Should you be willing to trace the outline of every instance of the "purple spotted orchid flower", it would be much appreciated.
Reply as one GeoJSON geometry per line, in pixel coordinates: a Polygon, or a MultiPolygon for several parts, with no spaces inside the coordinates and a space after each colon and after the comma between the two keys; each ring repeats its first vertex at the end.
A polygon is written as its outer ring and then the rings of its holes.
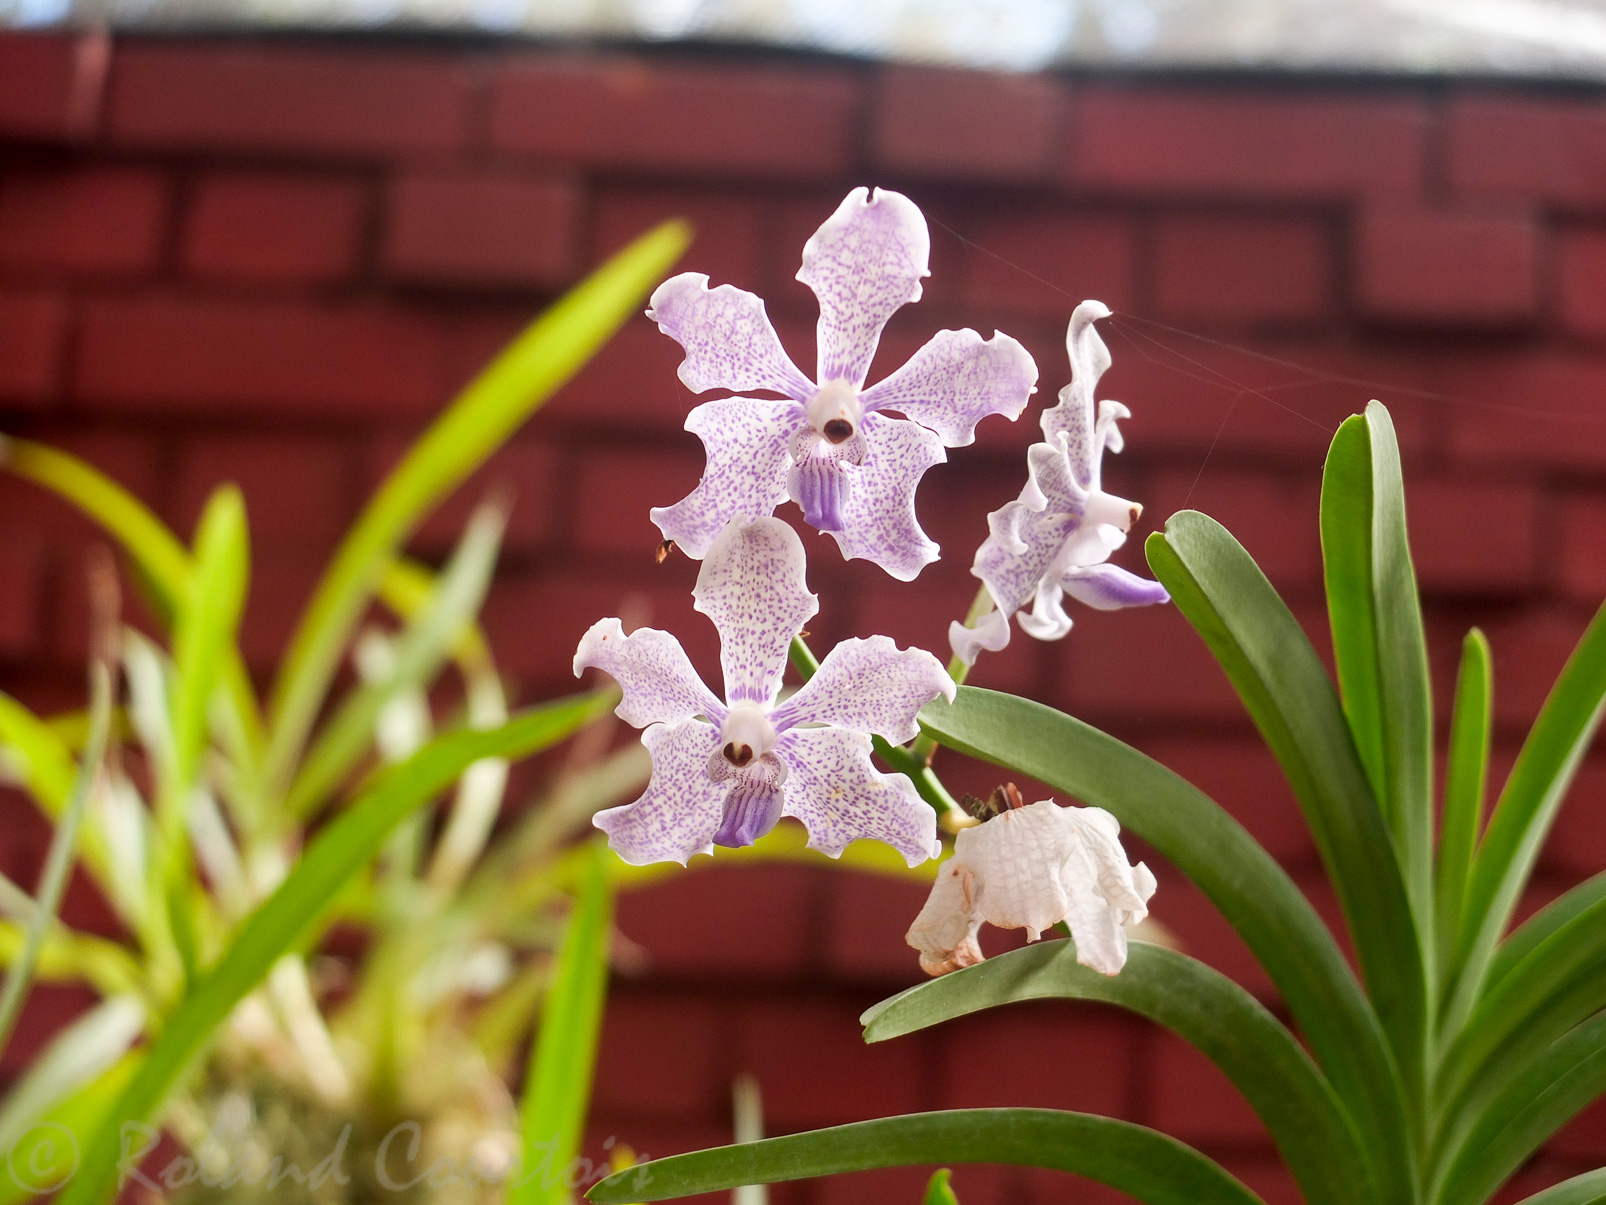
{"type": "Polygon", "coordinates": [[[1022,630],[1041,640],[1059,640],[1073,624],[1061,605],[1065,594],[1096,609],[1109,610],[1167,602],[1170,596],[1160,584],[1106,562],[1142,513],[1140,505],[1102,490],[1103,453],[1120,451],[1123,444],[1117,421],[1131,416],[1124,404],[1107,400],[1095,406],[1096,385],[1112,359],[1093,323],[1111,313],[1100,301],[1084,301],[1074,312],[1066,335],[1073,380],[1060,392],[1058,405],[1043,411],[1040,422],[1046,440],[1028,449],[1028,481],[1019,498],[989,515],[989,536],[976,553],[972,571],[983,583],[995,606],[971,628],[957,622],[950,626],[950,642],[957,657],[971,665],[981,649],[997,651],[1009,643],[1009,617],[1017,613],[1022,630]]]}
{"type": "Polygon", "coordinates": [[[856,838],[879,840],[899,850],[912,867],[938,853],[934,811],[920,799],[908,777],[879,773],[871,763],[871,732],[899,744],[917,735],[916,712],[939,695],[953,699],[956,687],[936,658],[921,649],[900,650],[885,636],[843,641],[828,654],[811,680],[784,702],[776,703],[790,644],[817,610],[817,598],[805,587],[805,554],[797,533],[779,518],[733,518],[706,553],[694,591],[695,607],[713,621],[720,634],[726,698],[722,703],[700,680],[675,636],[646,627],[625,635],[618,619],[601,619],[582,638],[574,662],[576,675],[593,665],[613,676],[624,692],[616,713],[640,728],[653,762],[650,783],[638,801],[598,813],[594,821],[627,863],[680,862],[717,845],[747,846],[772,829],[784,814],[800,820],[809,831],[809,846],[834,857],[856,838]]]}
{"type": "Polygon", "coordinates": [[[647,314],[686,350],[678,375],[692,392],[762,390],[784,395],[784,401],[737,396],[702,403],[691,412],[685,426],[705,443],[707,465],[699,486],[681,502],[651,511],[664,536],[696,560],[702,558],[728,521],[736,515],[767,515],[789,498],[801,506],[808,524],[835,537],[845,557],[869,559],[900,580],[911,580],[939,553],[914,516],[914,492],[925,470],[947,459],[943,448],[969,445],[980,419],[992,413],[1018,418],[1035,386],[1037,367],[1020,343],[998,332],[988,341],[973,330],[942,330],[891,376],[866,389],[865,380],[883,328],[896,309],[921,297],[921,279],[928,275],[929,231],[916,204],[896,192],[857,188],[809,240],[797,276],[819,300],[817,380],[810,380],[787,356],[758,296],[726,284],[710,289],[706,274],[682,273],[658,287],[647,314]]]}

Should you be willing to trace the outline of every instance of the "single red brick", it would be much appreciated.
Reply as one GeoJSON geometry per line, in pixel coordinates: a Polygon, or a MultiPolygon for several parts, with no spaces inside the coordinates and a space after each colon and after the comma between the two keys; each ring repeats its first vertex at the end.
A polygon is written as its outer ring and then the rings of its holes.
{"type": "Polygon", "coordinates": [[[0,395],[9,405],[47,402],[56,393],[63,364],[68,316],[67,300],[55,291],[0,291],[0,395]]]}
{"type": "Polygon", "coordinates": [[[785,1000],[758,1000],[742,1005],[734,1026],[736,1067],[755,1076],[763,1090],[765,1122],[778,1131],[822,1126],[916,1111],[921,1108],[925,1042],[916,1036],[867,1046],[858,1020],[862,1003],[793,995],[785,1000]],[[847,1082],[856,1085],[851,1093],[841,1091],[847,1082]]]}
{"type": "Polygon", "coordinates": [[[1304,1205],[1305,1200],[1291,1174],[1278,1160],[1276,1153],[1269,1146],[1259,1157],[1239,1155],[1222,1159],[1226,1169],[1254,1192],[1268,1205],[1304,1205]]]}
{"type": "MultiPolygon", "coordinates": [[[[429,512],[407,544],[412,551],[436,559],[446,556],[457,545],[476,506],[498,492],[506,492],[513,504],[502,539],[503,554],[534,554],[554,535],[556,520],[557,473],[560,461],[557,447],[521,437],[501,447],[461,486],[429,512]]],[[[399,438],[386,438],[368,452],[365,475],[369,493],[378,489],[386,474],[399,463],[409,445],[399,438]]]]}
{"type": "Polygon", "coordinates": [[[1515,349],[1483,353],[1460,351],[1446,360],[1431,382],[1435,389],[1449,397],[1449,447],[1454,459],[1480,467],[1554,466],[1589,471],[1606,467],[1606,426],[1598,402],[1606,388],[1606,358],[1580,353],[1515,349]]]}
{"type": "Polygon", "coordinates": [[[349,277],[355,269],[368,201],[360,180],[331,176],[241,171],[211,174],[200,182],[185,224],[182,253],[185,269],[199,276],[277,283],[326,282],[349,277]]]}
{"type": "Polygon", "coordinates": [[[1410,95],[1271,89],[1255,92],[1243,89],[1134,83],[1094,85],[1079,91],[1073,115],[1074,131],[1068,163],[1070,181],[1079,187],[1190,195],[1323,198],[1413,194],[1420,189],[1427,127],[1426,104],[1410,95]]]}
{"type": "Polygon", "coordinates": [[[1583,878],[1597,873],[1606,867],[1606,786],[1606,761],[1594,757],[1582,763],[1557,817],[1545,850],[1545,861],[1548,868],[1570,877],[1583,878]]]}
{"type": "Polygon", "coordinates": [[[1606,496],[1568,496],[1561,504],[1559,524],[1561,547],[1557,560],[1561,586],[1568,595],[1586,604],[1597,605],[1606,597],[1606,496]]]}
{"type": "Polygon", "coordinates": [[[1525,731],[1534,721],[1551,688],[1584,631],[1587,616],[1530,608],[1507,620],[1499,620],[1484,625],[1492,647],[1495,685],[1494,700],[1496,724],[1525,731]]]}
{"type": "Polygon", "coordinates": [[[1324,221],[1300,216],[1195,214],[1164,216],[1158,220],[1154,234],[1156,302],[1163,313],[1186,321],[1248,322],[1316,319],[1329,308],[1333,283],[1332,240],[1324,221]]]}
{"type": "Polygon", "coordinates": [[[1356,236],[1358,262],[1356,286],[1359,302],[1368,314],[1384,320],[1411,323],[1483,326],[1520,323],[1535,317],[1538,303],[1538,227],[1532,216],[1379,208],[1363,211],[1356,236]]]}
{"type": "Polygon", "coordinates": [[[1073,210],[986,218],[966,230],[964,300],[972,306],[1038,314],[1064,321],[1081,299],[1098,298],[1117,311],[1133,305],[1135,266],[1135,225],[1129,217],[1104,212],[1073,210]]]}
{"type": "Polygon", "coordinates": [[[1131,1117],[1136,1024],[1117,1012],[1085,1005],[1016,1004],[947,1023],[935,1032],[943,1053],[937,1062],[941,1108],[1004,1106],[1070,1109],[1116,1117],[1131,1117]]]}
{"type": "Polygon", "coordinates": [[[1569,227],[1557,232],[1554,241],[1556,302],[1557,316],[1564,327],[1581,335],[1598,338],[1606,335],[1606,230],[1596,227],[1569,227]]]}
{"type": "Polygon", "coordinates": [[[726,1086],[718,1082],[730,1026],[720,1005],[703,997],[638,992],[629,987],[615,988],[609,996],[599,1048],[594,1095],[594,1108],[623,1115],[661,1115],[672,1119],[715,1114],[726,1086]]]}
{"type": "Polygon", "coordinates": [[[1597,101],[1534,96],[1467,93],[1452,99],[1447,110],[1447,172],[1450,185],[1458,191],[1516,199],[1536,199],[1596,208],[1606,201],[1606,108],[1597,101]]]}
{"type": "Polygon", "coordinates": [[[1012,182],[1042,180],[1051,174],[1057,160],[1065,100],[1063,85],[1052,77],[913,66],[883,66],[877,80],[870,137],[876,163],[893,171],[921,176],[1012,182]]]}
{"type": "Polygon", "coordinates": [[[212,491],[227,481],[239,485],[245,494],[253,548],[269,545],[318,549],[332,548],[344,531],[353,505],[348,495],[351,474],[345,447],[327,440],[295,435],[251,434],[194,437],[186,442],[179,452],[171,509],[175,530],[187,534],[192,532],[212,491]]]}
{"type": "Polygon", "coordinates": [[[372,50],[328,49],[268,43],[249,44],[148,42],[122,44],[112,73],[107,125],[115,142],[140,146],[374,156],[457,150],[467,137],[473,70],[460,60],[444,55],[372,50]]]}
{"type": "Polygon", "coordinates": [[[1320,481],[1314,471],[1295,477],[1250,472],[1225,466],[1206,465],[1202,473],[1196,469],[1155,473],[1141,495],[1146,520],[1161,529],[1169,516],[1184,508],[1201,511],[1222,524],[1241,543],[1282,593],[1295,594],[1320,588],[1321,562],[1319,519],[1320,481]]]}
{"type": "Polygon", "coordinates": [[[280,414],[389,416],[432,412],[442,404],[443,331],[420,314],[384,306],[357,305],[320,308],[289,303],[198,301],[152,297],[97,301],[86,306],[75,373],[77,391],[89,401],[109,409],[170,411],[200,408],[211,414],[219,404],[280,414]]]}
{"type": "Polygon", "coordinates": [[[690,221],[695,239],[679,263],[682,268],[709,275],[712,287],[729,282],[749,291],[762,291],[761,265],[766,255],[768,240],[766,203],[758,197],[680,188],[613,187],[600,190],[591,205],[591,262],[600,262],[663,221],[678,218],[690,221]]]}
{"type": "Polygon", "coordinates": [[[250,590],[241,626],[240,642],[242,654],[250,666],[258,670],[265,670],[277,664],[297,626],[304,610],[323,574],[327,561],[322,552],[269,546],[254,550],[250,590]]]}
{"type": "Polygon", "coordinates": [[[918,965],[918,953],[904,941],[907,931],[929,894],[930,882],[924,877],[847,872],[831,875],[829,901],[824,918],[827,967],[839,979],[905,988],[924,980],[918,965]]]}
{"type": "Polygon", "coordinates": [[[1264,1141],[1266,1131],[1253,1110],[1227,1076],[1203,1054],[1167,1030],[1150,1038],[1148,1078],[1150,1092],[1144,1123],[1191,1144],[1264,1141]]]}
{"type": "Polygon", "coordinates": [[[77,141],[91,134],[98,121],[106,69],[110,59],[110,38],[103,32],[82,35],[9,31],[0,34],[0,134],[12,138],[77,141]]]}
{"type": "Polygon", "coordinates": [[[1268,749],[1257,740],[1246,738],[1167,735],[1136,741],[1143,751],[1206,793],[1242,824],[1271,855],[1284,863],[1306,864],[1315,855],[1311,837],[1288,782],[1268,749]]]}
{"type": "Polygon", "coordinates": [[[637,58],[562,56],[535,57],[504,66],[492,87],[490,139],[495,150],[599,167],[658,168],[785,178],[841,175],[850,165],[858,89],[851,74],[838,70],[654,62],[637,58]]]}
{"type": "Polygon", "coordinates": [[[1593,1165],[1606,1158],[1606,1098],[1601,1098],[1584,1109],[1559,1131],[1545,1149],[1548,1154],[1565,1158],[1586,1159],[1593,1165]]]}
{"type": "Polygon", "coordinates": [[[809,1199],[813,1205],[862,1205],[866,1201],[887,1202],[911,1202],[923,1199],[922,1194],[932,1172],[932,1168],[896,1167],[827,1176],[815,1181],[813,1193],[809,1199]]]}
{"type": "Polygon", "coordinates": [[[1420,585],[1423,591],[1462,594],[1506,594],[1531,590],[1537,583],[1539,572],[1539,536],[1545,524],[1539,490],[1533,484],[1414,478],[1407,483],[1407,508],[1413,559],[1420,585]]]}
{"type": "Polygon", "coordinates": [[[572,182],[555,177],[479,172],[413,172],[393,182],[383,257],[388,273],[402,279],[443,283],[548,287],[567,281],[575,262],[580,197],[572,182]]]}
{"type": "Polygon", "coordinates": [[[1001,1205],[1082,1205],[1132,1205],[1135,1199],[1103,1184],[1050,1169],[1024,1168],[1014,1169],[1019,1186],[1015,1195],[1003,1197],[1001,1205]]]}
{"type": "Polygon", "coordinates": [[[727,975],[750,979],[799,978],[812,966],[811,916],[820,868],[797,866],[710,866],[706,858],[693,861],[694,873],[676,874],[662,882],[625,894],[619,901],[618,922],[621,932],[645,948],[652,971],[667,975],[727,975]]]}
{"type": "Polygon", "coordinates": [[[91,166],[73,169],[18,171],[0,177],[0,268],[77,273],[129,273],[149,270],[156,264],[161,248],[170,190],[161,174],[145,169],[91,166]]]}

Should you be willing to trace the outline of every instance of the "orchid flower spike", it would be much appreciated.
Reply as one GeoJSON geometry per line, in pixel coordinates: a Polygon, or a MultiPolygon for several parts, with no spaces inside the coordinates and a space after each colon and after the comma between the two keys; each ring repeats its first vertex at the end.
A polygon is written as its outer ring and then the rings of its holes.
{"type": "Polygon", "coordinates": [[[694,591],[695,607],[713,621],[720,635],[726,697],[722,703],[700,680],[675,636],[646,627],[625,635],[618,619],[600,619],[581,640],[574,662],[575,675],[594,665],[614,677],[624,692],[616,714],[640,728],[653,762],[649,785],[638,801],[601,812],[594,819],[620,857],[632,864],[680,862],[719,846],[749,846],[786,815],[802,821],[809,833],[809,846],[836,858],[854,839],[866,838],[892,845],[913,866],[939,853],[935,814],[904,775],[880,773],[871,763],[871,732],[899,744],[915,738],[917,711],[940,695],[953,700],[956,686],[933,654],[918,649],[900,650],[885,636],[843,641],[827,655],[810,681],[782,703],[777,700],[790,644],[817,610],[817,599],[805,587],[805,554],[797,533],[779,518],[733,518],[706,553],[694,591]]]}
{"type": "Polygon", "coordinates": [[[1102,490],[1102,462],[1105,451],[1119,452],[1124,444],[1117,423],[1131,414],[1120,402],[1106,400],[1095,407],[1096,385],[1112,360],[1093,323],[1111,313],[1100,301],[1084,301],[1073,312],[1066,339],[1073,378],[1040,420],[1045,439],[1028,449],[1028,481],[1019,498],[989,515],[989,535],[976,553],[972,571],[984,584],[995,605],[973,628],[956,622],[949,627],[953,653],[969,666],[983,648],[996,652],[1009,642],[1009,616],[1018,612],[1021,629],[1041,640],[1058,640],[1068,633],[1073,623],[1061,605],[1066,594],[1100,611],[1167,602],[1170,596],[1160,584],[1107,563],[1108,557],[1121,546],[1143,510],[1140,505],[1102,490]]]}
{"type": "Polygon", "coordinates": [[[806,243],[798,276],[819,298],[817,375],[812,381],[788,358],[758,296],[725,283],[710,290],[706,274],[678,274],[654,291],[647,315],[686,350],[678,375],[692,392],[760,390],[783,394],[785,401],[736,396],[707,402],[693,409],[684,426],[703,440],[708,461],[699,486],[681,502],[651,512],[664,537],[700,560],[729,520],[736,515],[768,515],[789,498],[801,506],[808,524],[835,537],[845,557],[870,559],[899,580],[911,580],[939,554],[914,517],[914,491],[926,469],[947,459],[943,448],[969,445],[980,419],[992,413],[1018,418],[1035,387],[1037,366],[1019,342],[1002,333],[985,342],[975,330],[942,330],[893,374],[866,389],[865,380],[883,328],[896,309],[920,298],[928,271],[929,233],[920,209],[901,193],[857,188],[806,243]]]}
{"type": "Polygon", "coordinates": [[[1110,813],[1095,807],[1061,807],[1050,799],[1011,809],[957,834],[953,856],[941,866],[930,896],[907,934],[907,943],[920,952],[920,966],[934,977],[984,960],[976,937],[983,920],[1001,928],[1026,928],[1029,941],[1060,921],[1068,922],[1080,963],[1109,976],[1120,972],[1128,956],[1125,928],[1143,920],[1157,883],[1145,864],[1130,865],[1119,841],[1119,824],[1110,813]]]}

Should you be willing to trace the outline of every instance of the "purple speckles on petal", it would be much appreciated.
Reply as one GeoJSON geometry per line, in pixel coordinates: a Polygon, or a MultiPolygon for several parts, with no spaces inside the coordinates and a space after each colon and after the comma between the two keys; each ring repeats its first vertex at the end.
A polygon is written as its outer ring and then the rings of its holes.
{"type": "Polygon", "coordinates": [[[1087,300],[1078,305],[1069,323],[1066,344],[1071,365],[1072,381],[1059,393],[1059,404],[1042,412],[1040,423],[1046,442],[1057,445],[1062,432],[1066,438],[1066,452],[1075,475],[1085,488],[1096,481],[1096,461],[1101,451],[1095,444],[1095,393],[1100,379],[1112,362],[1108,349],[1097,332],[1095,323],[1112,313],[1102,302],[1087,300]]]}
{"type": "Polygon", "coordinates": [[[977,423],[989,414],[1003,414],[1012,421],[1019,417],[1036,385],[1037,367],[1023,346],[1009,336],[998,333],[985,342],[976,331],[940,331],[896,372],[865,391],[862,400],[866,409],[891,409],[938,433],[949,448],[972,444],[977,423]]]}
{"type": "Polygon", "coordinates": [[[692,559],[701,559],[732,517],[768,515],[785,500],[789,442],[804,421],[801,407],[791,402],[744,398],[729,398],[707,402],[695,408],[688,417],[685,428],[702,438],[708,459],[701,483],[680,503],[651,510],[652,521],[692,559]]]}
{"type": "Polygon", "coordinates": [[[822,308],[818,324],[818,382],[843,380],[857,387],[863,384],[884,324],[898,308],[921,297],[921,279],[928,274],[930,239],[925,219],[913,202],[901,194],[877,188],[872,198],[864,187],[853,190],[806,244],[797,278],[813,290],[822,308]]]}
{"type": "Polygon", "coordinates": [[[915,717],[923,706],[940,696],[953,700],[956,687],[941,663],[931,653],[918,649],[900,650],[889,637],[844,640],[827,655],[813,677],[771,715],[778,732],[803,723],[825,723],[879,735],[898,745],[913,739],[919,730],[915,717]]]}
{"type": "Polygon", "coordinates": [[[699,679],[677,638],[667,632],[643,627],[626,636],[617,617],[597,621],[581,640],[573,662],[576,677],[587,667],[598,667],[618,681],[624,695],[615,712],[626,721],[639,727],[661,722],[677,722],[701,713],[717,724],[723,722],[727,710],[699,679]]]}
{"type": "Polygon", "coordinates": [[[844,531],[845,521],[844,512],[851,487],[848,468],[841,459],[831,456],[808,454],[792,467],[788,476],[788,490],[791,497],[803,510],[805,521],[818,531],[834,533],[844,531]]]}
{"type": "Polygon", "coordinates": [[[782,520],[766,517],[749,521],[733,520],[709,549],[701,567],[694,592],[695,608],[711,618],[719,631],[727,700],[731,705],[745,700],[769,706],[779,689],[791,641],[818,610],[818,600],[805,586],[806,557],[797,533],[782,520]]]}
{"type": "Polygon", "coordinates": [[[675,725],[655,724],[643,731],[642,742],[652,757],[652,775],[645,793],[635,802],[596,813],[594,825],[609,835],[609,844],[626,863],[637,865],[670,861],[685,864],[693,854],[711,852],[715,833],[721,824],[727,787],[710,781],[706,768],[710,756],[718,748],[718,728],[692,719],[675,725]]]}
{"type": "Polygon", "coordinates": [[[900,581],[913,580],[925,565],[938,558],[938,546],[926,537],[915,516],[914,495],[921,478],[929,468],[947,459],[939,436],[917,424],[867,412],[861,427],[868,449],[865,461],[855,476],[843,508],[843,530],[831,533],[846,557],[870,559],[900,581]]]}
{"type": "Polygon", "coordinates": [[[774,391],[802,402],[814,393],[812,382],[788,358],[766,313],[763,299],[725,283],[710,291],[706,274],[683,273],[661,284],[651,298],[648,316],[687,351],[677,375],[695,394],[716,388],[740,392],[756,389],[774,391]]]}
{"type": "Polygon", "coordinates": [[[841,728],[794,729],[780,736],[776,750],[790,771],[785,785],[785,814],[800,820],[809,832],[809,846],[835,858],[855,839],[878,840],[898,850],[912,867],[938,854],[935,811],[920,799],[909,779],[900,774],[887,775],[876,770],[870,761],[871,743],[866,735],[841,728]]]}

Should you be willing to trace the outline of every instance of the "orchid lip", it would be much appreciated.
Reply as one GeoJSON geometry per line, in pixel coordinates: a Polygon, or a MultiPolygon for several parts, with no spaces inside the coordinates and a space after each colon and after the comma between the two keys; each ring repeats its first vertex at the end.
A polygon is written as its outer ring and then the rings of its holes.
{"type": "Polygon", "coordinates": [[[830,381],[821,386],[805,407],[806,416],[811,427],[829,443],[839,445],[852,438],[857,430],[863,411],[858,390],[844,381],[830,381]]]}
{"type": "Polygon", "coordinates": [[[744,701],[732,706],[721,730],[722,743],[721,754],[730,765],[739,769],[744,768],[773,748],[776,738],[775,728],[758,704],[744,701]]]}

